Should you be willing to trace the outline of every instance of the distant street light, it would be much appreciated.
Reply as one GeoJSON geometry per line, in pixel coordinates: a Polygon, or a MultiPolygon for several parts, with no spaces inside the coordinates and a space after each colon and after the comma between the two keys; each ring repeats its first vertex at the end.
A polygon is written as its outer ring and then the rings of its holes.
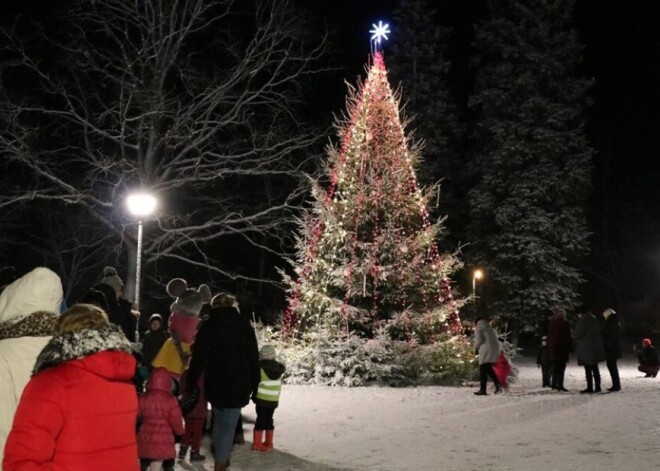
{"type": "MultiPolygon", "coordinates": [[[[127,206],[130,213],[138,218],[137,256],[136,261],[135,293],[134,300],[134,309],[139,312],[140,304],[140,288],[143,229],[142,219],[152,214],[156,207],[157,201],[154,196],[147,193],[137,193],[127,196],[127,206]]],[[[139,316],[136,323],[135,342],[139,343],[139,316]]]]}
{"type": "Polygon", "coordinates": [[[481,280],[483,277],[483,271],[480,269],[476,269],[473,274],[473,294],[473,298],[476,298],[476,280],[481,280]]]}

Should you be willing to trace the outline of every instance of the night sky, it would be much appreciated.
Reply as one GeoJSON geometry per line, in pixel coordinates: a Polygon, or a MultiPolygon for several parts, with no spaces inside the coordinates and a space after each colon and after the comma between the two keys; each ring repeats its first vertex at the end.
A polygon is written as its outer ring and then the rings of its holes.
{"type": "MultiPolygon", "coordinates": [[[[595,297],[612,289],[600,277],[613,279],[621,301],[651,299],[660,300],[660,169],[656,163],[658,148],[657,130],[660,99],[660,2],[653,0],[638,1],[578,0],[574,23],[585,46],[583,75],[595,79],[591,94],[593,103],[588,113],[587,134],[596,151],[592,198],[590,202],[590,224],[593,231],[593,254],[586,265],[593,267],[585,292],[595,297]]],[[[340,114],[344,108],[346,92],[344,81],[354,84],[358,75],[363,75],[369,51],[369,31],[371,23],[381,20],[392,23],[391,43],[397,40],[396,24],[391,22],[396,0],[358,0],[348,1],[316,0],[303,3],[330,32],[330,62],[337,69],[323,77],[312,105],[319,121],[330,123],[333,114],[340,114]]],[[[454,28],[449,51],[452,66],[450,84],[453,98],[464,107],[473,83],[473,72],[469,66],[474,24],[484,17],[487,3],[483,0],[449,0],[435,3],[438,23],[454,28]]],[[[48,20],[48,12],[41,1],[3,0],[0,4],[0,16],[3,24],[18,12],[48,20]]]]}

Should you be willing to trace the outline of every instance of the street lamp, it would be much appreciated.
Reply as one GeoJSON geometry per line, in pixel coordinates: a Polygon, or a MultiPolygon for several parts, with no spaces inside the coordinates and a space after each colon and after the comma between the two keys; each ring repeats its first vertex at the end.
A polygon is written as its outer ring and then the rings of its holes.
{"type": "MultiPolygon", "coordinates": [[[[142,219],[152,214],[156,208],[157,202],[156,198],[152,195],[147,193],[135,193],[127,196],[127,206],[130,213],[138,218],[137,256],[136,261],[135,290],[134,302],[135,310],[139,312],[140,297],[141,262],[143,230],[142,219]]],[[[136,323],[135,342],[139,343],[139,317],[136,323]]]]}
{"type": "Polygon", "coordinates": [[[472,285],[473,289],[473,297],[477,298],[476,297],[476,280],[481,280],[483,277],[483,271],[480,269],[476,269],[473,274],[473,281],[472,285]]]}

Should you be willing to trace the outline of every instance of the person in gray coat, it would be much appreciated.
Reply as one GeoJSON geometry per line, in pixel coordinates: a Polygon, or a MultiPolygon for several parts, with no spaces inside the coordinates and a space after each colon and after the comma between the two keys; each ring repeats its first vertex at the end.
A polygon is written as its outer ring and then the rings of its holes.
{"type": "Polygon", "coordinates": [[[478,395],[487,395],[486,387],[488,377],[491,378],[495,386],[495,395],[501,391],[500,384],[493,369],[493,365],[497,362],[500,351],[500,344],[497,335],[490,324],[490,320],[488,316],[483,316],[477,323],[475,330],[475,349],[478,355],[480,375],[480,389],[473,394],[478,395]]]}
{"type": "Polygon", "coordinates": [[[579,393],[586,394],[601,392],[601,381],[598,363],[605,360],[605,352],[599,324],[597,318],[590,312],[581,315],[576,325],[575,331],[576,353],[579,365],[584,365],[587,383],[587,388],[579,393]]]}

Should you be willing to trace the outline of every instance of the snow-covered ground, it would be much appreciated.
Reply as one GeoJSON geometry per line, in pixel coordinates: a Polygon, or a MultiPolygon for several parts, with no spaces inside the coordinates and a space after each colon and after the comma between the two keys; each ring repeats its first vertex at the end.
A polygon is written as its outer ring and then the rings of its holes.
{"type": "MultiPolygon", "coordinates": [[[[270,453],[250,452],[250,445],[254,416],[253,405],[243,409],[246,444],[234,447],[231,471],[256,470],[280,471],[289,470],[458,470],[462,471],[599,470],[659,469],[660,463],[660,379],[644,378],[636,369],[636,362],[631,358],[620,363],[623,391],[617,393],[584,395],[577,392],[585,387],[583,368],[572,362],[567,369],[565,385],[572,392],[562,393],[540,388],[541,378],[533,359],[521,357],[515,363],[520,369],[519,378],[504,395],[473,396],[474,387],[366,388],[335,388],[311,386],[284,386],[281,405],[276,412],[275,451],[270,453]]],[[[601,369],[604,389],[612,385],[603,362],[601,369]]],[[[212,461],[208,452],[206,469],[213,470],[212,461]]]]}

